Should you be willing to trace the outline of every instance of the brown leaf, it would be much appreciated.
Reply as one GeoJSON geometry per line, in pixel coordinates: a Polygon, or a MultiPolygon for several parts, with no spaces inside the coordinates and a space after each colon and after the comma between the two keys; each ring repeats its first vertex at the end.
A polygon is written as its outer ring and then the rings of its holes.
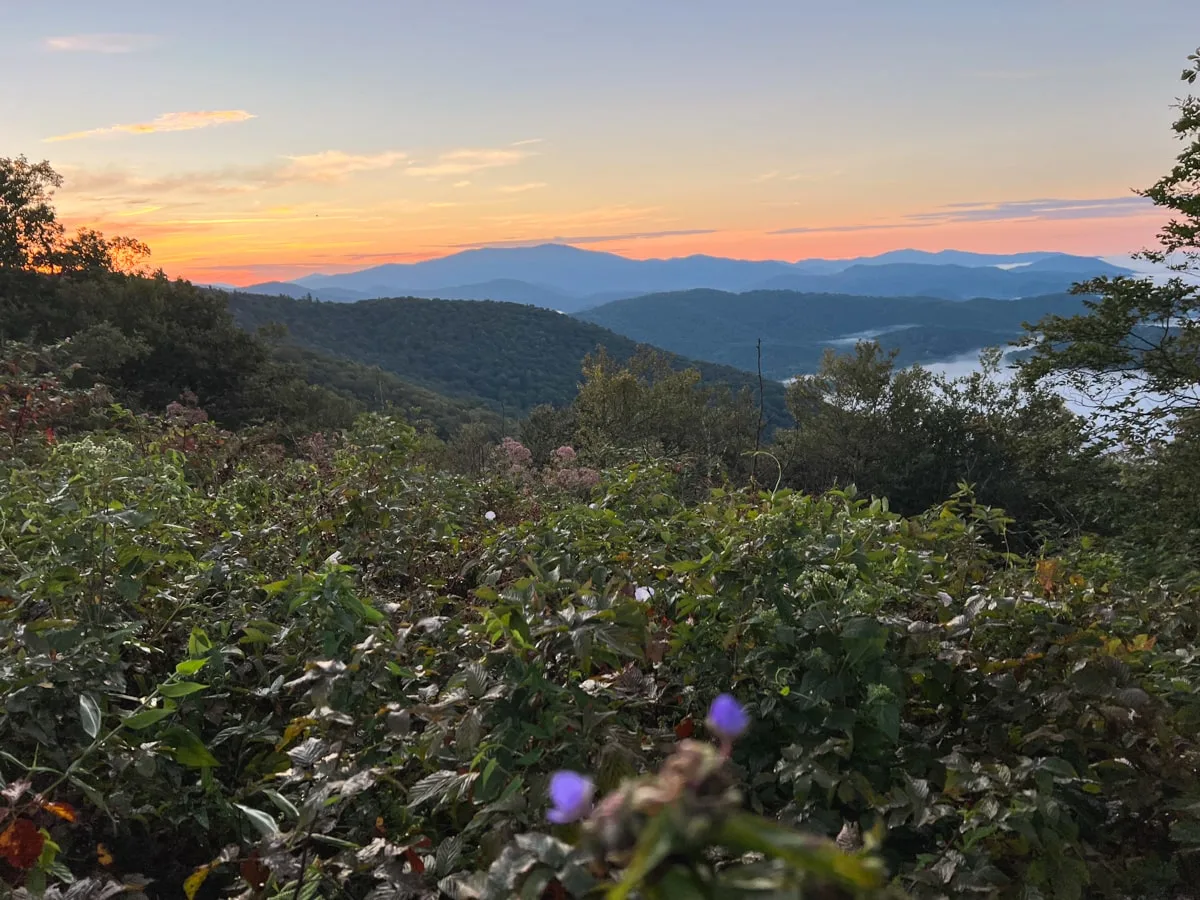
{"type": "Polygon", "coordinates": [[[260,861],[258,850],[253,850],[247,858],[240,863],[240,873],[243,879],[255,890],[261,890],[266,884],[270,876],[270,870],[260,861]]]}
{"type": "Polygon", "coordinates": [[[11,823],[0,836],[0,856],[15,868],[25,870],[31,868],[37,861],[41,854],[46,837],[40,832],[30,819],[20,818],[11,823]]]}
{"type": "Polygon", "coordinates": [[[680,740],[689,738],[694,734],[694,721],[690,716],[680,722],[675,728],[676,735],[680,740]]]}

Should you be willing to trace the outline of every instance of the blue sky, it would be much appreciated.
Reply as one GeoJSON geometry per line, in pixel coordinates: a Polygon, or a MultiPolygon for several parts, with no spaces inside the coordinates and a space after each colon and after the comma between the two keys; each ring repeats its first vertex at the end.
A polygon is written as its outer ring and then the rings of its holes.
{"type": "Polygon", "coordinates": [[[1192,0],[1087,0],[759,2],[542,2],[211,2],[203,4],[46,0],[7,8],[0,40],[0,78],[24,89],[0,93],[0,154],[48,158],[68,176],[59,207],[67,219],[145,238],[167,270],[193,275],[220,270],[238,280],[437,255],[458,246],[567,237],[616,237],[590,246],[646,257],[706,252],[753,257],[849,256],[899,246],[1010,250],[1040,248],[1112,253],[1134,249],[1151,238],[1156,220],[1127,196],[1165,171],[1176,149],[1168,127],[1184,60],[1200,43],[1200,5],[1192,0]]]}

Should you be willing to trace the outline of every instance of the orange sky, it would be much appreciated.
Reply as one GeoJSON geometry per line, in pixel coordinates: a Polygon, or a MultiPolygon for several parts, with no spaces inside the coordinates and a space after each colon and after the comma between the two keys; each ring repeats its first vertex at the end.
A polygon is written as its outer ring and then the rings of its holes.
{"type": "Polygon", "coordinates": [[[429,258],[469,247],[555,241],[642,258],[702,253],[756,259],[847,258],[900,248],[1124,254],[1152,243],[1159,219],[1130,193],[1167,171],[1177,150],[1170,131],[1178,71],[1200,37],[1200,5],[1191,0],[1091,0],[1083,17],[1075,0],[1009,0],[1003,5],[934,0],[917,5],[870,0],[833,4],[766,0],[752,9],[713,0],[571,4],[541,0],[412,5],[343,0],[337,5],[296,3],[283,18],[263,5],[213,0],[199,7],[131,0],[115,6],[65,0],[23,6],[0,34],[0,79],[29,87],[0,94],[0,156],[48,157],[67,179],[56,200],[65,222],[144,239],[153,248],[152,265],[197,281],[242,284],[429,258]]]}

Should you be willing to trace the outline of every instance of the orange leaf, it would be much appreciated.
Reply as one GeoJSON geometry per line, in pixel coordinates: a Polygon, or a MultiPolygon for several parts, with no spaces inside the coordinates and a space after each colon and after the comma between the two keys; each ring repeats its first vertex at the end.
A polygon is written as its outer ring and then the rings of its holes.
{"type": "Polygon", "coordinates": [[[46,837],[40,832],[30,819],[21,818],[14,821],[0,836],[0,856],[15,868],[24,870],[32,867],[40,857],[46,837]]]}
{"type": "Polygon", "coordinates": [[[96,847],[97,862],[102,866],[105,867],[111,866],[114,861],[112,854],[104,843],[98,843],[96,847]]]}
{"type": "Polygon", "coordinates": [[[42,809],[43,809],[70,823],[74,823],[78,821],[78,815],[76,811],[70,804],[63,802],[41,802],[42,809]]]}

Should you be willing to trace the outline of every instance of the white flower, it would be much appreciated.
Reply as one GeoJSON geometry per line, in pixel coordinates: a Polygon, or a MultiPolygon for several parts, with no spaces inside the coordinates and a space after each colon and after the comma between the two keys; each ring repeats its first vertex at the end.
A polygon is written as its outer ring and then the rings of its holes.
{"type": "Polygon", "coordinates": [[[654,589],[650,587],[637,587],[635,591],[635,599],[640,602],[648,602],[654,595],[654,589]]]}
{"type": "Polygon", "coordinates": [[[496,512],[488,510],[485,514],[485,519],[490,522],[496,520],[496,512]]]}

